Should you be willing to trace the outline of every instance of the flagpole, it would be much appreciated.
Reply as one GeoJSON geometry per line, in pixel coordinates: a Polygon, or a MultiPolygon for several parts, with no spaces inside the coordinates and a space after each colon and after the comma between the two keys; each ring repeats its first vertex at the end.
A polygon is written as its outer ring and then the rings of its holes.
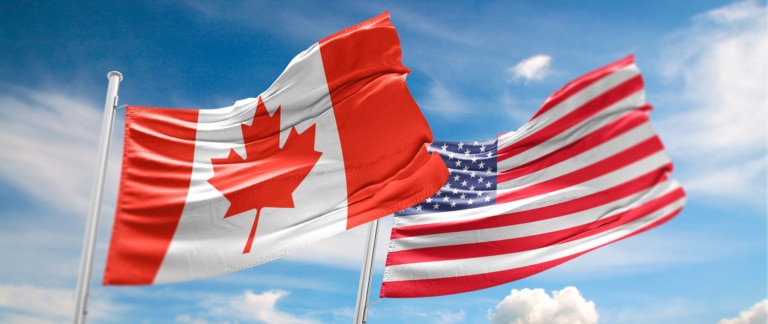
{"type": "Polygon", "coordinates": [[[371,280],[371,274],[374,260],[375,252],[376,238],[378,230],[378,219],[377,219],[369,223],[368,234],[366,241],[366,246],[360,279],[355,312],[354,319],[354,324],[365,324],[367,320],[368,303],[369,299],[371,280]]]}
{"type": "Polygon", "coordinates": [[[108,154],[117,105],[119,84],[123,78],[121,72],[111,71],[107,75],[109,81],[106,98],[97,158],[97,163],[92,187],[91,202],[84,238],[78,282],[74,323],[79,324],[84,323],[87,312],[87,304],[95,251],[99,217],[101,209],[103,190],[106,172],[108,154]]]}

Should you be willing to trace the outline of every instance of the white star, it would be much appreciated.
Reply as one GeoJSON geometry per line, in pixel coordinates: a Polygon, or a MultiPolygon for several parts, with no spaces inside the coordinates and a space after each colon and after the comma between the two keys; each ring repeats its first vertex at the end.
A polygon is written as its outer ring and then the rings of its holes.
{"type": "Polygon", "coordinates": [[[464,153],[464,155],[468,157],[470,153],[470,151],[468,148],[464,153]]]}
{"type": "Polygon", "coordinates": [[[473,171],[470,173],[470,177],[473,178],[477,177],[476,176],[476,172],[474,171],[473,171]]]}
{"type": "Polygon", "coordinates": [[[443,151],[447,151],[445,150],[447,149],[448,145],[444,143],[441,147],[443,151]]]}
{"type": "Polygon", "coordinates": [[[435,196],[439,197],[442,196],[442,193],[443,192],[439,191],[435,193],[435,196]]]}
{"type": "Polygon", "coordinates": [[[452,191],[452,192],[454,195],[458,193],[458,190],[454,188],[452,191]]]}
{"type": "Polygon", "coordinates": [[[469,167],[465,166],[463,169],[464,172],[467,172],[469,169],[469,167]]]}
{"type": "Polygon", "coordinates": [[[423,205],[417,205],[416,208],[417,211],[421,211],[423,207],[421,206],[423,205]]]}
{"type": "Polygon", "coordinates": [[[471,186],[470,189],[471,192],[474,192],[475,188],[474,186],[471,186]]]}
{"type": "Polygon", "coordinates": [[[472,158],[471,157],[473,163],[475,163],[477,161],[477,157],[473,155],[472,158]]]}
{"type": "Polygon", "coordinates": [[[481,161],[479,165],[478,165],[481,170],[484,166],[485,165],[483,161],[481,161]]]}
{"type": "Polygon", "coordinates": [[[489,202],[491,198],[490,196],[486,196],[485,198],[485,202],[489,202]]]}
{"type": "Polygon", "coordinates": [[[482,145],[480,149],[481,152],[485,152],[485,145],[482,145]]]}
{"type": "Polygon", "coordinates": [[[435,210],[439,208],[439,204],[437,203],[436,202],[433,206],[433,210],[434,208],[435,210]]]}
{"type": "Polygon", "coordinates": [[[451,188],[451,186],[448,182],[444,187],[445,190],[450,190],[451,188]]]}
{"type": "Polygon", "coordinates": [[[464,181],[461,183],[462,187],[466,187],[467,183],[466,179],[465,181],[464,181]]]}
{"type": "Polygon", "coordinates": [[[450,205],[451,208],[455,208],[456,204],[455,200],[454,202],[453,200],[450,205]]]}
{"type": "Polygon", "coordinates": [[[483,191],[477,191],[477,196],[479,197],[483,196],[483,191]]]}
{"type": "Polygon", "coordinates": [[[473,204],[473,200],[471,198],[469,201],[468,199],[467,205],[472,205],[473,204]]]}
{"type": "Polygon", "coordinates": [[[484,181],[484,176],[483,178],[482,176],[478,178],[478,182],[481,183],[484,181]]]}
{"type": "Polygon", "coordinates": [[[461,200],[464,200],[466,197],[466,195],[462,193],[460,197],[461,200]]]}
{"type": "Polygon", "coordinates": [[[449,160],[453,160],[455,155],[454,154],[453,152],[450,152],[448,156],[449,156],[449,160]]]}
{"type": "Polygon", "coordinates": [[[486,188],[491,188],[492,184],[490,181],[485,184],[486,186],[486,188]]]}
{"type": "Polygon", "coordinates": [[[458,149],[462,149],[464,144],[465,143],[462,142],[458,143],[458,149]]]}
{"type": "Polygon", "coordinates": [[[428,203],[431,203],[432,202],[432,198],[430,197],[426,199],[427,204],[428,203]]]}
{"type": "Polygon", "coordinates": [[[460,177],[458,174],[453,177],[454,181],[459,181],[460,177]]]}
{"type": "Polygon", "coordinates": [[[490,174],[493,172],[493,169],[489,167],[487,170],[487,173],[490,174]]]}
{"type": "Polygon", "coordinates": [[[458,160],[455,162],[456,166],[457,167],[461,166],[462,161],[460,160],[458,160]]]}
{"type": "Polygon", "coordinates": [[[446,197],[443,197],[443,201],[449,201],[449,197],[448,196],[444,196],[446,197]]]}
{"type": "Polygon", "coordinates": [[[492,152],[487,152],[486,154],[489,159],[492,155],[492,152]]]}

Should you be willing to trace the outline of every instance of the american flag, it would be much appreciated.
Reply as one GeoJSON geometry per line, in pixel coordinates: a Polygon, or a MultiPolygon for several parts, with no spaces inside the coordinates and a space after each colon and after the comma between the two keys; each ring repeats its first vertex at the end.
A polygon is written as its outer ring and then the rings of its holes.
{"type": "Polygon", "coordinates": [[[395,215],[380,297],[427,297],[473,291],[513,281],[541,272],[602,246],[658,226],[678,214],[685,204],[685,193],[677,182],[669,178],[672,164],[660,140],[650,125],[648,115],[652,108],[645,101],[643,81],[632,55],[582,76],[551,95],[531,120],[515,132],[506,133],[493,140],[478,142],[435,142],[429,149],[440,154],[450,171],[449,178],[441,190],[428,199],[395,215]]]}

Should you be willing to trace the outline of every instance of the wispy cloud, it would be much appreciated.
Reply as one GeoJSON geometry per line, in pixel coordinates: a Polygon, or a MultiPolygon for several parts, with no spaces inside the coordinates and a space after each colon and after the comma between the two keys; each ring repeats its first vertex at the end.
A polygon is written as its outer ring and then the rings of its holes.
{"type": "Polygon", "coordinates": [[[558,291],[553,291],[551,297],[542,289],[513,289],[510,294],[497,304],[495,313],[489,313],[489,322],[495,323],[539,324],[550,323],[597,323],[599,316],[593,301],[587,301],[577,288],[570,286],[558,291]]]}
{"type": "Polygon", "coordinates": [[[688,300],[678,297],[674,297],[670,298],[656,294],[646,295],[640,295],[629,292],[618,291],[614,296],[614,300],[624,300],[631,301],[622,304],[632,306],[608,307],[601,308],[601,317],[605,323],[682,323],[693,317],[706,311],[705,307],[692,303],[688,300]]]}
{"type": "Polygon", "coordinates": [[[540,54],[523,60],[507,70],[512,74],[514,79],[517,80],[521,79],[525,81],[540,80],[544,79],[549,73],[549,69],[552,56],[540,54]]]}
{"type": "MultiPolygon", "coordinates": [[[[102,115],[102,111],[89,102],[52,91],[46,92],[5,85],[0,87],[0,148],[0,176],[36,199],[60,211],[74,212],[84,216],[89,202],[102,115]]],[[[113,167],[119,165],[119,140],[114,140],[118,145],[113,145],[109,163],[113,167]]],[[[112,171],[110,179],[112,184],[116,183],[117,173],[112,171]]],[[[114,137],[121,138],[119,130],[114,137]]],[[[114,196],[105,194],[105,198],[114,196]]]]}
{"type": "Polygon", "coordinates": [[[202,317],[194,317],[188,314],[180,314],[175,319],[177,323],[194,323],[201,324],[206,323],[255,322],[269,324],[306,324],[317,323],[315,319],[299,317],[277,309],[277,304],[279,300],[289,295],[289,292],[281,290],[271,290],[260,293],[255,293],[247,289],[241,294],[230,296],[219,295],[211,296],[205,301],[199,305],[206,314],[202,317]]]}
{"type": "Polygon", "coordinates": [[[410,316],[422,319],[418,321],[439,324],[465,323],[466,313],[462,308],[457,311],[442,310],[438,310],[431,312],[418,312],[408,315],[410,316]]]}
{"type": "MultiPolygon", "coordinates": [[[[180,7],[192,10],[199,19],[214,21],[219,24],[235,25],[239,28],[243,26],[278,35],[287,43],[305,43],[301,46],[307,46],[341,29],[357,23],[349,17],[354,15],[362,9],[354,1],[343,6],[329,6],[325,4],[311,1],[302,1],[293,3],[293,5],[302,7],[304,11],[311,11],[313,15],[306,15],[294,10],[283,10],[279,7],[285,5],[280,3],[244,1],[231,1],[225,6],[205,1],[193,0],[187,0],[177,3],[180,7]]],[[[372,12],[371,17],[380,12],[372,12]]]]}
{"type": "MultiPolygon", "coordinates": [[[[16,285],[0,284],[0,308],[12,309],[18,314],[0,314],[0,321],[11,322],[12,316],[24,316],[24,322],[57,323],[70,320],[74,314],[75,304],[74,292],[70,290],[43,287],[28,285],[16,285]]],[[[99,311],[89,312],[88,317],[96,319],[114,319],[123,309],[105,300],[101,299],[93,301],[96,305],[92,308],[99,311]]]]}
{"type": "Polygon", "coordinates": [[[701,242],[724,241],[723,239],[700,233],[688,233],[677,230],[673,232],[657,229],[606,246],[586,254],[564,264],[537,275],[537,278],[547,280],[559,280],[563,278],[601,278],[619,276],[636,273],[644,273],[664,271],[672,268],[691,264],[702,263],[718,259],[744,249],[751,248],[733,242],[720,244],[715,247],[708,245],[702,245],[701,242]]]}
{"type": "MultiPolygon", "coordinates": [[[[363,261],[364,247],[368,230],[368,223],[322,241],[299,252],[288,256],[284,259],[294,261],[321,264],[339,268],[352,269],[360,269],[363,261]]],[[[373,269],[376,271],[383,271],[393,219],[391,216],[379,219],[379,225],[377,236],[374,265],[373,269]]]]}
{"type": "Polygon", "coordinates": [[[766,82],[768,78],[768,28],[766,7],[754,1],[747,1],[733,4],[707,12],[695,17],[689,27],[674,34],[668,39],[664,59],[666,63],[664,74],[673,85],[667,96],[675,99],[670,105],[678,104],[692,108],[679,110],[676,115],[658,122],[660,132],[674,160],[685,167],[678,169],[684,183],[689,192],[713,197],[735,199],[761,206],[765,201],[766,194],[765,171],[768,165],[766,125],[768,125],[768,86],[766,82]]]}

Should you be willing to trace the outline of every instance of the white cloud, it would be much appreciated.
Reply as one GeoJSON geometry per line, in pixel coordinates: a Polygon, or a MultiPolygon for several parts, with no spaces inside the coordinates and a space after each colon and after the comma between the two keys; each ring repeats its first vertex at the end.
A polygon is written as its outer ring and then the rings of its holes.
{"type": "Polygon", "coordinates": [[[768,9],[752,1],[745,1],[718,8],[695,17],[689,27],[673,35],[668,41],[664,59],[666,63],[664,73],[673,84],[681,84],[680,88],[672,86],[666,96],[681,99],[672,103],[692,107],[658,123],[660,132],[674,160],[685,167],[677,170],[687,189],[691,192],[720,197],[738,198],[763,205],[766,193],[765,172],[768,159],[766,148],[768,117],[768,60],[768,25],[766,21],[768,9]]]}
{"type": "Polygon", "coordinates": [[[444,83],[437,79],[434,79],[425,98],[420,104],[420,107],[425,110],[439,112],[441,116],[452,117],[459,117],[471,111],[470,107],[474,106],[469,103],[458,93],[449,89],[444,83]]]}
{"type": "Polygon", "coordinates": [[[740,312],[739,317],[728,319],[723,319],[718,322],[718,324],[761,324],[768,323],[768,299],[764,299],[754,305],[748,310],[740,312]]]}
{"type": "Polygon", "coordinates": [[[590,278],[601,278],[623,276],[628,274],[661,272],[691,264],[702,263],[724,257],[748,248],[736,242],[730,241],[712,234],[689,232],[678,230],[671,230],[663,227],[610,244],[536,275],[539,279],[551,281],[555,281],[590,278]],[[701,242],[715,242],[724,242],[716,247],[702,245],[701,242]]]}
{"type": "Polygon", "coordinates": [[[601,317],[605,323],[626,323],[630,324],[639,323],[683,323],[690,322],[690,318],[698,318],[707,312],[706,307],[699,303],[693,302],[685,298],[660,296],[658,293],[640,294],[629,291],[625,291],[614,295],[615,299],[625,301],[616,304],[620,306],[607,307],[601,309],[601,317]]]}
{"type": "MultiPolygon", "coordinates": [[[[61,210],[78,213],[84,216],[88,208],[102,116],[102,110],[97,109],[87,102],[54,92],[44,92],[15,87],[0,87],[3,95],[0,99],[0,152],[0,176],[40,201],[61,210]]],[[[120,163],[116,145],[112,146],[110,166],[116,166],[120,163]]],[[[111,179],[116,179],[116,172],[112,172],[111,179]]]]}
{"type": "MultiPolygon", "coordinates": [[[[360,269],[363,261],[366,238],[368,231],[368,224],[364,224],[343,233],[334,236],[285,257],[286,260],[319,264],[342,268],[353,269],[360,269]]],[[[379,219],[374,264],[373,271],[383,271],[387,252],[392,225],[393,217],[390,216],[379,219]]]]}
{"type": "Polygon", "coordinates": [[[432,311],[425,311],[424,309],[420,308],[403,307],[396,312],[402,315],[406,318],[412,318],[413,322],[417,322],[441,324],[464,323],[466,318],[466,313],[462,308],[456,311],[440,309],[432,311]]]}
{"type": "Polygon", "coordinates": [[[183,323],[222,323],[237,322],[241,321],[246,322],[253,322],[269,324],[301,324],[318,323],[313,319],[300,317],[278,310],[276,306],[278,301],[290,293],[282,290],[270,290],[259,294],[246,290],[241,294],[233,296],[224,296],[218,295],[210,297],[200,305],[207,310],[208,315],[215,320],[200,318],[193,318],[187,314],[183,314],[176,317],[176,322],[183,323]],[[228,320],[220,320],[225,317],[228,320]]]}
{"type": "Polygon", "coordinates": [[[434,323],[440,324],[463,323],[465,319],[466,315],[463,309],[456,312],[442,311],[438,311],[434,313],[435,317],[434,319],[434,323]]]}
{"type": "MultiPolygon", "coordinates": [[[[51,322],[59,322],[71,320],[74,314],[75,306],[75,293],[71,290],[39,287],[30,285],[18,285],[0,284],[0,308],[6,308],[22,314],[16,314],[26,319],[22,322],[38,322],[42,323],[51,322]]],[[[120,312],[120,308],[103,299],[91,301],[96,304],[91,306],[88,316],[89,318],[108,319],[120,312]]],[[[13,315],[1,315],[8,319],[13,315]]]]}
{"type": "Polygon", "coordinates": [[[514,289],[496,307],[496,313],[489,313],[489,321],[495,324],[506,323],[513,324],[562,323],[597,323],[599,317],[593,301],[586,301],[577,288],[569,286],[559,291],[554,291],[551,297],[542,289],[524,289],[520,290],[514,289]]]}
{"type": "Polygon", "coordinates": [[[210,323],[207,320],[203,319],[197,319],[187,314],[181,314],[183,315],[178,315],[175,319],[176,324],[177,323],[190,324],[206,324],[210,323]]]}
{"type": "Polygon", "coordinates": [[[548,55],[535,55],[520,62],[509,70],[513,75],[515,79],[522,79],[526,81],[533,80],[541,80],[549,74],[549,68],[552,57],[548,55]]]}

